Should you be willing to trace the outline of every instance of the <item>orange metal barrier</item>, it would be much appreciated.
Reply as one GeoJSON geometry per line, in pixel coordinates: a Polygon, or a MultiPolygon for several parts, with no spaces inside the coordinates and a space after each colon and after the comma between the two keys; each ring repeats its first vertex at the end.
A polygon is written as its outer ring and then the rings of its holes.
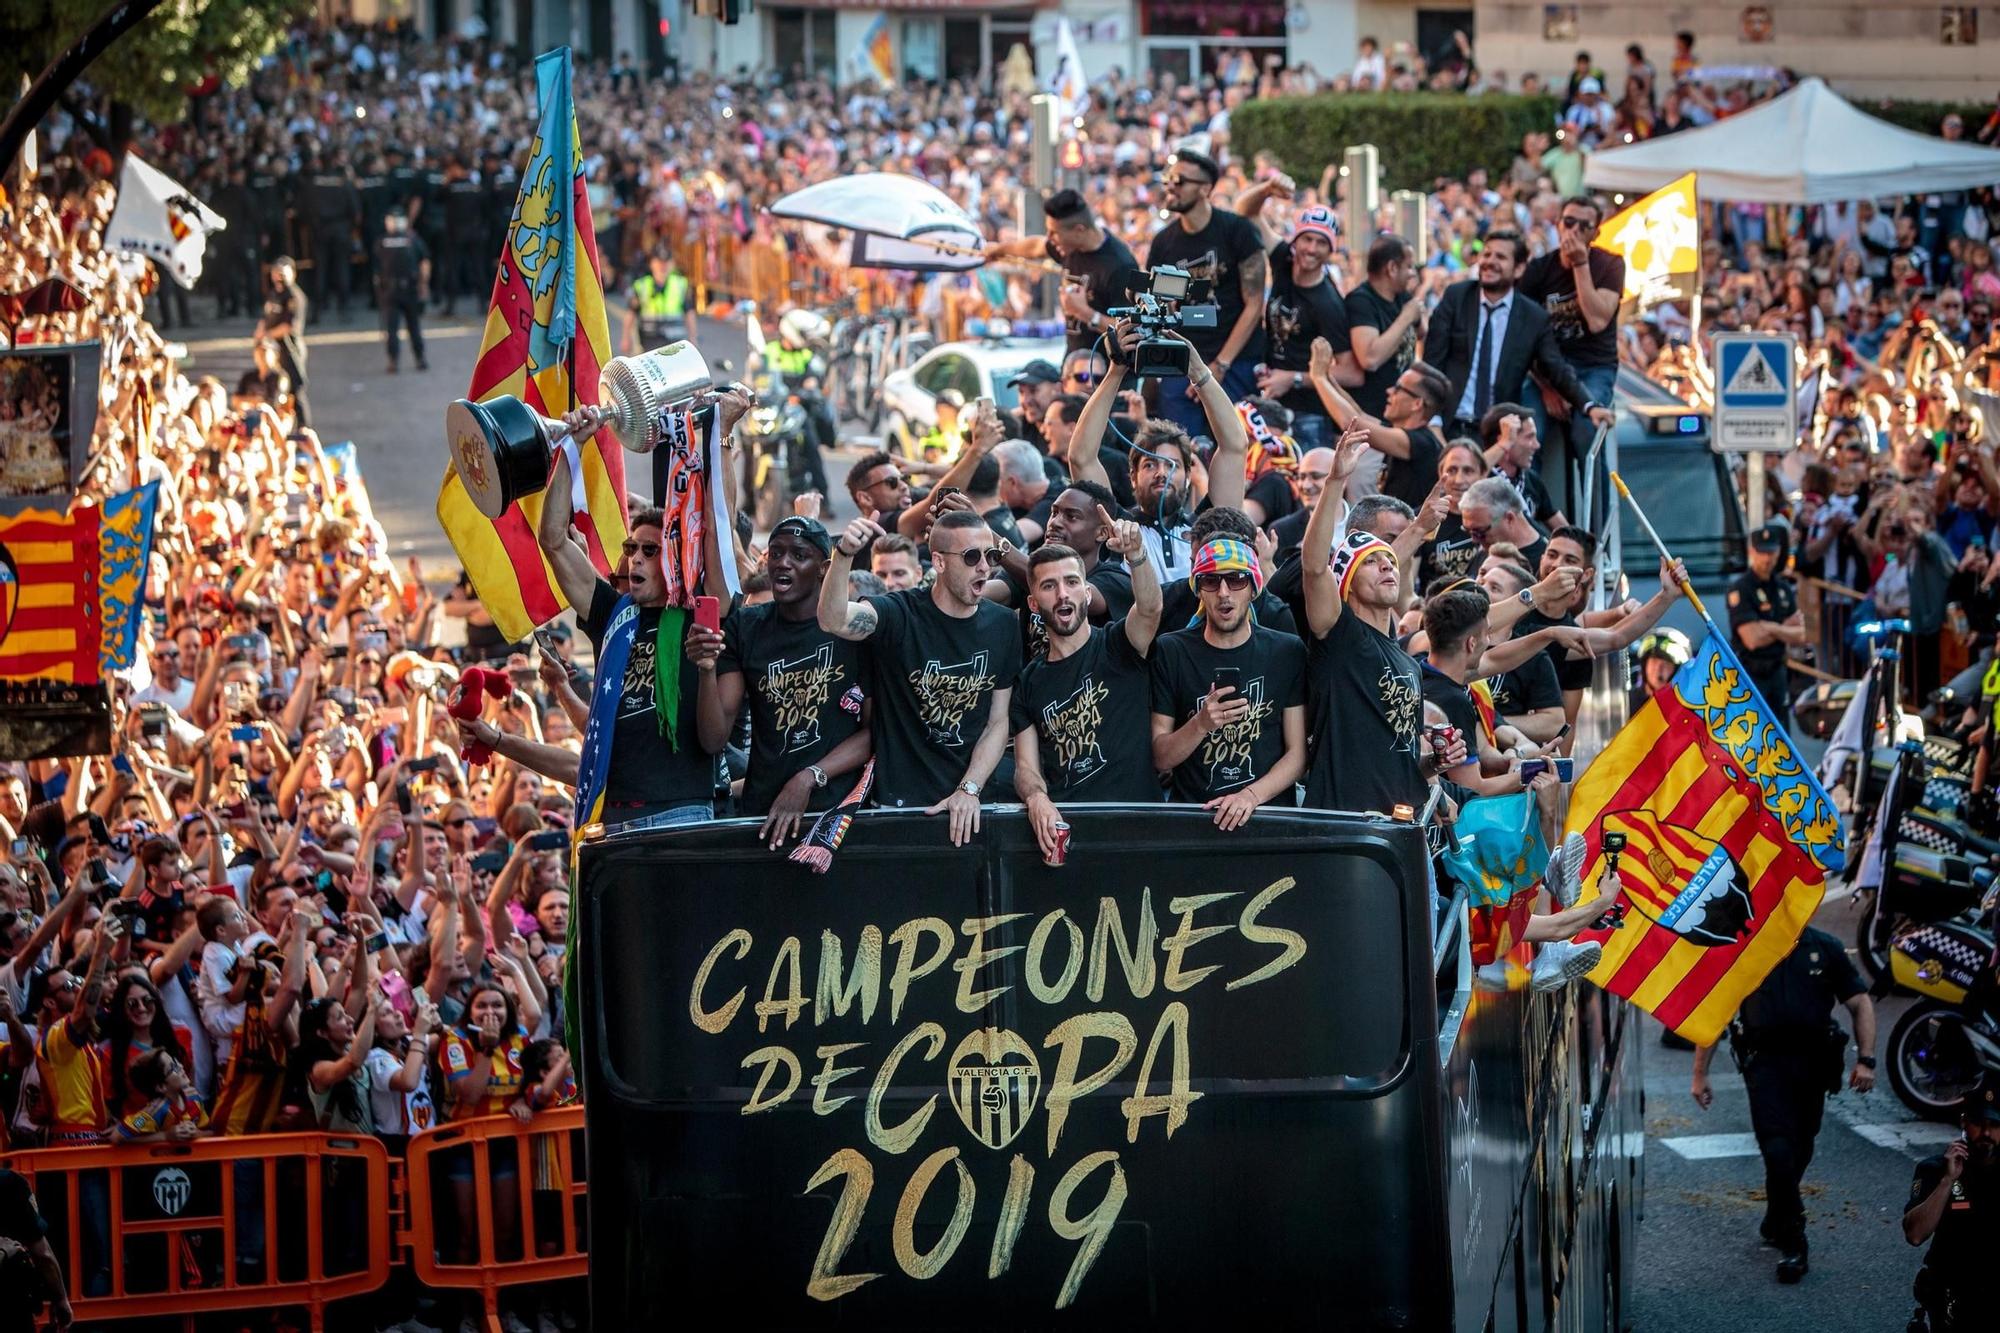
{"type": "Polygon", "coordinates": [[[408,1226],[405,1236],[412,1272],[426,1286],[480,1291],[490,1327],[498,1327],[498,1296],[503,1287],[581,1277],[587,1273],[587,1246],[578,1211],[587,1186],[581,1143],[585,1111],[580,1104],[539,1113],[525,1126],[506,1115],[454,1122],[412,1137],[406,1151],[408,1226]],[[516,1196],[504,1228],[495,1197],[511,1190],[516,1196]]]}
{"type": "Polygon", "coordinates": [[[166,1143],[35,1149],[0,1156],[0,1163],[24,1175],[36,1189],[65,1273],[71,1304],[79,1322],[292,1306],[307,1309],[313,1330],[322,1330],[327,1303],[375,1291],[387,1281],[391,1259],[389,1161],[383,1143],[366,1137],[311,1132],[166,1143]]]}

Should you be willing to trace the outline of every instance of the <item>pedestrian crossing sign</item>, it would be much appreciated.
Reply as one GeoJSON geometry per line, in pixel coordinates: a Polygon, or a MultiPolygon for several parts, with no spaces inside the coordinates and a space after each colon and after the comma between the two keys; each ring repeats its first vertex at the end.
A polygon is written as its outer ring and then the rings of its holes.
{"type": "Polygon", "coordinates": [[[1715,336],[1716,396],[1713,447],[1720,452],[1786,451],[1796,444],[1798,429],[1797,387],[1794,341],[1790,335],[1755,333],[1726,333],[1715,336]]]}

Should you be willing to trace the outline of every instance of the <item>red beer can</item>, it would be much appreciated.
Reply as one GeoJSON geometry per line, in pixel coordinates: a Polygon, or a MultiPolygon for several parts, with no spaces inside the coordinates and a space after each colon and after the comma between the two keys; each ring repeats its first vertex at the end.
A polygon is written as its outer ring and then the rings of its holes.
{"type": "Polygon", "coordinates": [[[1055,822],[1054,851],[1052,855],[1045,854],[1044,864],[1051,867],[1060,867],[1065,865],[1071,837],[1071,826],[1065,821],[1059,820],[1055,822]]]}

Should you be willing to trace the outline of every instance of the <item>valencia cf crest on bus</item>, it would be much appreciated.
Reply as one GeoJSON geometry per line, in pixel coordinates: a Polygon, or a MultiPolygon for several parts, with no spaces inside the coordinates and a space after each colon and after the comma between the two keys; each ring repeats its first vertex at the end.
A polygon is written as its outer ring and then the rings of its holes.
{"type": "Polygon", "coordinates": [[[951,1101],[968,1130],[990,1149],[1002,1149],[1022,1131],[1038,1103],[1041,1083],[1039,1064],[1031,1048],[1019,1035],[1005,1029],[987,1028],[971,1032],[959,1043],[950,1060],[948,1082],[951,1101]]]}
{"type": "Polygon", "coordinates": [[[1645,916],[1693,944],[1714,948],[1733,944],[1750,932],[1753,907],[1746,871],[1723,846],[1690,829],[1664,822],[1648,810],[1626,810],[1605,815],[1602,824],[1604,831],[1624,833],[1629,841],[1618,866],[1624,893],[1645,916]]]}

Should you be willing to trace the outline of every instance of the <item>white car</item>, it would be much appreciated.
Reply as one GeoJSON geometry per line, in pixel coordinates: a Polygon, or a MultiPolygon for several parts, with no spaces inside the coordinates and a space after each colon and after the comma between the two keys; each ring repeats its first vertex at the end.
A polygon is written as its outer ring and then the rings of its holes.
{"type": "Polygon", "coordinates": [[[1019,394],[1007,382],[1031,361],[1043,360],[1060,370],[1066,346],[1062,338],[1013,338],[954,342],[934,348],[909,367],[893,372],[882,381],[881,393],[885,409],[881,447],[900,456],[915,458],[918,442],[936,426],[936,399],[948,390],[956,390],[968,405],[981,397],[990,397],[1002,411],[1017,407],[1019,394]]]}

